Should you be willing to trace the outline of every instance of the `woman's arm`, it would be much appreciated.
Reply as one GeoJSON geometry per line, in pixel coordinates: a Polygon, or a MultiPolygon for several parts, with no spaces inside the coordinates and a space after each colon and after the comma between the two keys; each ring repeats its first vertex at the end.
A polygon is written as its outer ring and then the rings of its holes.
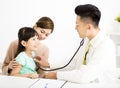
{"type": "Polygon", "coordinates": [[[4,61],[2,67],[2,74],[5,75],[9,75],[13,67],[16,67],[16,65],[11,63],[13,63],[12,59],[13,61],[15,56],[15,55],[17,51],[17,48],[18,42],[19,41],[15,40],[13,41],[12,41],[8,48],[4,61]]]}

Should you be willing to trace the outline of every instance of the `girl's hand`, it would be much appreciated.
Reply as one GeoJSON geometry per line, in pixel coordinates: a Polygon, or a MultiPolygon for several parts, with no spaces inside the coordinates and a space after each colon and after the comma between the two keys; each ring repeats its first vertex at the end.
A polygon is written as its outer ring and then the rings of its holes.
{"type": "Polygon", "coordinates": [[[29,74],[29,78],[30,78],[34,79],[39,77],[39,75],[37,74],[29,74]]]}

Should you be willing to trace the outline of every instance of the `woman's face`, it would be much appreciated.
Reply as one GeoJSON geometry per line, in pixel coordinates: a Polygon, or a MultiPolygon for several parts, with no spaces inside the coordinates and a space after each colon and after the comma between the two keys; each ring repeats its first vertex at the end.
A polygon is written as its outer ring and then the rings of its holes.
{"type": "Polygon", "coordinates": [[[51,34],[52,30],[50,29],[45,29],[38,27],[36,27],[34,28],[39,35],[39,40],[44,40],[45,39],[51,34]]]}

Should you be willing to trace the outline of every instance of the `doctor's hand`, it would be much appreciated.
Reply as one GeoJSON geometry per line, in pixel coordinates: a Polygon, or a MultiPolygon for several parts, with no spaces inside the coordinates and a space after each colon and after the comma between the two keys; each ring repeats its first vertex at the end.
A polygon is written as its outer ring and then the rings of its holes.
{"type": "Polygon", "coordinates": [[[34,59],[35,63],[36,62],[41,66],[45,68],[50,68],[50,66],[47,59],[42,58],[38,56],[37,55],[34,59]]]}
{"type": "Polygon", "coordinates": [[[49,72],[45,73],[45,77],[43,78],[50,79],[57,79],[57,72],[53,71],[54,72],[49,72]]]}

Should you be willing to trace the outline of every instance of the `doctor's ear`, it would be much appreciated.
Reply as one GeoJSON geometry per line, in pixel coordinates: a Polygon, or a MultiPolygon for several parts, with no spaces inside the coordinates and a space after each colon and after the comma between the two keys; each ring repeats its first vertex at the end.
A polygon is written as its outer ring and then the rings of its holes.
{"type": "Polygon", "coordinates": [[[22,40],[21,43],[23,46],[26,46],[26,41],[22,40]]]}
{"type": "Polygon", "coordinates": [[[92,27],[92,25],[90,24],[87,25],[87,30],[90,30],[92,27]]]}

